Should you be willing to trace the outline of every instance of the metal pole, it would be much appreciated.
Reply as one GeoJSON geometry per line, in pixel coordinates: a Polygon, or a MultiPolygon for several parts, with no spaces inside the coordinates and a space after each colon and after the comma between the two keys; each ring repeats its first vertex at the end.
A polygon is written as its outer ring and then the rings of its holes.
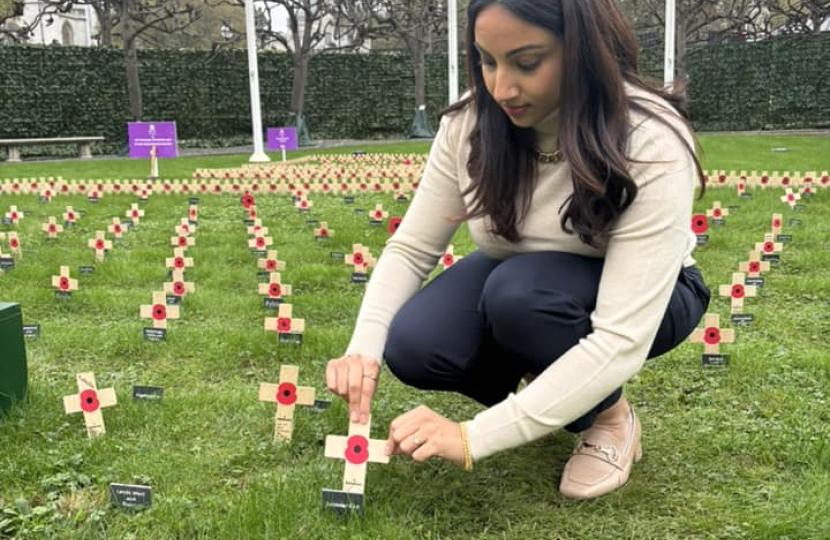
{"type": "Polygon", "coordinates": [[[457,9],[457,0],[448,0],[448,72],[449,94],[449,104],[455,103],[458,99],[459,95],[458,70],[458,32],[457,9]]]}
{"type": "Polygon", "coordinates": [[[674,82],[675,63],[676,31],[676,7],[675,0],[666,0],[665,23],[666,21],[665,34],[664,67],[664,84],[667,88],[674,82]]]}
{"type": "Polygon", "coordinates": [[[254,151],[248,162],[262,163],[271,161],[263,148],[263,135],[260,102],[260,98],[258,74],[257,43],[255,32],[254,11],[253,0],[245,0],[244,4],[245,10],[246,33],[248,56],[250,91],[254,151]]]}

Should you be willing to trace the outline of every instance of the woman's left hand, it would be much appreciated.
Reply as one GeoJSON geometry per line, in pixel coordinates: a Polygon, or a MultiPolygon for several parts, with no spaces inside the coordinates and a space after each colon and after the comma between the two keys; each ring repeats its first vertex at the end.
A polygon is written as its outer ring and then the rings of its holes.
{"type": "Polygon", "coordinates": [[[461,428],[460,424],[445,418],[427,407],[422,405],[398,417],[390,424],[389,435],[385,450],[387,455],[399,454],[410,455],[415,462],[424,462],[433,457],[438,457],[449,461],[457,465],[464,466],[464,455],[461,428]]]}

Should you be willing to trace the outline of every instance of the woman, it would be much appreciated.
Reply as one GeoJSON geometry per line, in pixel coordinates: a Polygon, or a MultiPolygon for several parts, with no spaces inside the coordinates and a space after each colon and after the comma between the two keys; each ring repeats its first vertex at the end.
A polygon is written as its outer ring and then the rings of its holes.
{"type": "Polygon", "coordinates": [[[664,90],[650,90],[638,75],[637,44],[632,30],[612,0],[472,0],[468,12],[468,67],[471,92],[444,115],[417,193],[396,234],[388,242],[369,284],[346,355],[329,363],[326,373],[327,388],[348,400],[352,421],[366,422],[384,358],[392,374],[413,387],[460,392],[489,407],[467,422],[454,422],[422,406],[392,421],[386,452],[404,454],[419,462],[436,456],[471,469],[473,462],[564,428],[581,435],[561,477],[560,492],[569,497],[584,499],[606,494],[625,483],[641,452],[639,419],[622,394],[622,385],[639,371],[646,360],[670,350],[689,336],[708,306],[709,293],[690,255],[696,243],[689,227],[695,186],[702,177],[682,99],[664,90]],[[466,221],[478,250],[420,289],[461,221],[466,221]],[[516,394],[517,384],[528,374],[529,385],[516,394]]]}

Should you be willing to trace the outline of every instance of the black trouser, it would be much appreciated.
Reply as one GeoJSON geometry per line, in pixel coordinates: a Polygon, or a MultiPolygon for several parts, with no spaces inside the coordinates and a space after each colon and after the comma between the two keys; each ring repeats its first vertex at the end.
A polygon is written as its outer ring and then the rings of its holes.
{"type": "MultiPolygon", "coordinates": [[[[455,391],[470,397],[488,407],[497,403],[516,390],[522,375],[540,373],[592,331],[590,316],[595,307],[603,260],[558,252],[536,252],[514,256],[503,261],[491,259],[479,251],[459,261],[436,278],[404,304],[391,323],[384,354],[389,370],[404,383],[421,389],[455,391]]],[[[667,352],[682,342],[695,328],[708,306],[710,294],[697,267],[687,267],[681,271],[667,310],[648,356],[652,358],[667,352]]],[[[574,432],[583,431],[592,425],[597,415],[617,402],[622,392],[621,387],[565,429],[574,432]]]]}

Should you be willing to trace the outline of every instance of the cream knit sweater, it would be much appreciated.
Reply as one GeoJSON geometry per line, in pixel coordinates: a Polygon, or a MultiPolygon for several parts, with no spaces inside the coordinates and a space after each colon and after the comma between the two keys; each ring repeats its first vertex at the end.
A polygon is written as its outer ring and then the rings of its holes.
{"type": "MultiPolygon", "coordinates": [[[[635,375],[642,367],[666,309],[681,267],[694,264],[691,254],[696,242],[690,224],[696,178],[694,162],[680,139],[661,122],[631,113],[628,156],[639,161],[630,164],[630,171],[640,190],[634,202],[613,224],[605,249],[593,249],[561,229],[558,209],[573,190],[568,163],[539,164],[539,175],[528,216],[520,223],[521,242],[513,244],[488,232],[488,219],[481,218],[468,221],[470,236],[480,250],[492,258],[505,259],[520,253],[539,251],[561,251],[605,259],[595,311],[591,315],[593,331],[558,359],[522,391],[485,410],[467,423],[470,448],[474,460],[535,440],[569,424],[635,375]]],[[[457,227],[450,219],[463,214],[470,201],[460,195],[471,181],[465,170],[470,149],[468,137],[476,121],[472,105],[442,119],[418,190],[397,232],[389,239],[369,283],[347,352],[382,359],[388,327],[397,310],[418,291],[445,251],[457,227]]],[[[638,96],[683,134],[688,131],[664,101],[628,86],[629,95],[638,96]]],[[[558,111],[536,125],[540,151],[557,149],[558,111]]]]}

